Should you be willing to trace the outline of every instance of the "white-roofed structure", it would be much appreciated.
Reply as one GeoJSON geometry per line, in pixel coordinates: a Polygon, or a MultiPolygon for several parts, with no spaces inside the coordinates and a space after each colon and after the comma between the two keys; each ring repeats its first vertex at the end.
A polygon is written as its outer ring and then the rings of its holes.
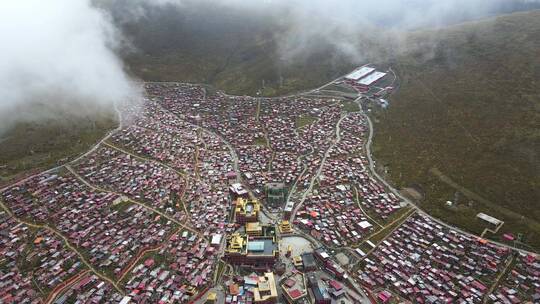
{"type": "Polygon", "coordinates": [[[357,248],[355,250],[357,254],[358,254],[362,257],[364,257],[366,255],[361,249],[357,248]]]}
{"type": "Polygon", "coordinates": [[[284,212],[292,212],[294,207],[294,202],[290,201],[288,203],[287,201],[285,208],[284,207],[284,212]]]}
{"type": "Polygon", "coordinates": [[[118,303],[121,304],[127,304],[131,301],[131,297],[129,296],[124,296],[120,302],[118,303]]]}
{"type": "Polygon", "coordinates": [[[367,229],[372,227],[372,223],[371,225],[368,221],[362,221],[359,223],[358,224],[361,229],[367,229]]]}
{"type": "Polygon", "coordinates": [[[477,217],[495,226],[498,226],[503,224],[504,222],[498,219],[484,213],[479,213],[478,212],[477,217]]]}
{"type": "Polygon", "coordinates": [[[376,69],[366,66],[360,68],[345,76],[346,79],[357,80],[363,77],[364,77],[374,71],[376,69]]]}
{"type": "Polygon", "coordinates": [[[230,186],[230,191],[234,193],[239,196],[242,196],[248,194],[248,192],[243,188],[242,184],[238,183],[235,183],[230,186]]]}
{"type": "Polygon", "coordinates": [[[219,246],[221,244],[222,236],[221,234],[216,234],[212,236],[211,243],[212,246],[219,246]]]}
{"type": "Polygon", "coordinates": [[[323,259],[327,259],[331,257],[324,251],[323,250],[320,254],[320,255],[323,259]]]}
{"type": "Polygon", "coordinates": [[[377,71],[374,72],[361,79],[357,82],[359,84],[368,86],[376,82],[385,76],[386,76],[386,73],[377,71]]]}

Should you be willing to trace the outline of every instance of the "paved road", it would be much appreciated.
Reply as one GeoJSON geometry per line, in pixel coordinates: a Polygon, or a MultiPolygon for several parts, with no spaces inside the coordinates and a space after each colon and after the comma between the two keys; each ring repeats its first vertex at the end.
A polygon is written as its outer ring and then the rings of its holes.
{"type": "Polygon", "coordinates": [[[159,165],[169,169],[181,176],[187,179],[191,179],[193,178],[183,172],[181,172],[167,164],[157,159],[148,157],[133,153],[106,140],[102,142],[102,144],[111,148],[118,151],[131,156],[135,158],[143,161],[156,163],[159,165]]]}
{"type": "MultiPolygon", "coordinates": [[[[87,269],[80,272],[58,285],[49,293],[47,297],[43,302],[43,303],[50,304],[54,303],[54,300],[61,294],[65,291],[75,283],[79,281],[91,271],[87,269]]],[[[43,292],[39,286],[35,281],[33,277],[32,279],[33,281],[36,286],[38,286],[39,290],[43,293],[43,292]]]]}
{"type": "Polygon", "coordinates": [[[225,303],[225,293],[223,289],[224,288],[218,287],[217,287],[209,289],[204,295],[202,295],[200,299],[189,304],[205,304],[207,299],[208,295],[212,292],[216,293],[217,298],[215,303],[217,304],[221,304],[225,303]]]}
{"type": "Polygon", "coordinates": [[[231,156],[233,159],[233,168],[237,175],[237,178],[240,178],[239,162],[237,154],[235,150],[231,144],[223,137],[219,134],[209,129],[196,124],[194,124],[184,119],[183,119],[176,114],[169,110],[163,107],[159,104],[155,104],[163,110],[173,115],[185,123],[194,127],[201,129],[202,131],[212,135],[218,138],[226,145],[230,152],[231,156]]]}
{"type": "MultiPolygon", "coordinates": [[[[286,202],[289,202],[294,194],[296,193],[297,186],[299,181],[303,175],[304,175],[308,168],[307,164],[302,161],[308,156],[311,155],[315,152],[313,147],[310,143],[306,143],[310,148],[311,151],[308,153],[303,155],[299,155],[297,158],[297,165],[303,167],[302,172],[296,177],[295,181],[291,187],[291,189],[288,194],[287,197],[286,202]]],[[[300,134],[298,133],[298,129],[295,128],[293,132],[298,139],[300,138],[300,134]]]]}
{"type": "MultiPolygon", "coordinates": [[[[306,200],[307,196],[312,190],[316,180],[319,178],[332,148],[341,141],[341,131],[340,127],[342,122],[350,114],[342,115],[336,124],[335,132],[336,136],[330,146],[326,151],[316,174],[311,180],[309,187],[304,191],[301,199],[295,207],[291,214],[290,221],[293,222],[296,213],[306,200]]],[[[371,303],[360,285],[354,280],[349,276],[348,282],[354,289],[356,298],[359,298],[362,304],[366,304],[371,303]]],[[[296,234],[305,238],[312,242],[317,247],[323,247],[323,244],[318,240],[314,238],[310,235],[298,229],[294,228],[296,234]]],[[[333,248],[325,246],[332,249],[344,249],[349,251],[355,254],[354,249],[349,247],[339,248],[333,248]]]]}

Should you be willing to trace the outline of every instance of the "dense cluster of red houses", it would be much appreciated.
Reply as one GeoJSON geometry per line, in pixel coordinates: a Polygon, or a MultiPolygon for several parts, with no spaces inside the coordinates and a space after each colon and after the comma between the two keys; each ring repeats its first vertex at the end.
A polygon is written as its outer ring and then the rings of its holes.
{"type": "Polygon", "coordinates": [[[245,96],[229,96],[219,92],[207,97],[203,89],[197,86],[156,84],[147,86],[148,91],[155,95],[154,101],[178,116],[187,120],[193,124],[202,126],[214,131],[230,143],[239,157],[239,167],[244,179],[251,187],[259,198],[264,199],[264,187],[269,183],[275,182],[284,183],[288,186],[294,184],[304,170],[299,160],[301,156],[305,157],[306,169],[298,185],[305,188],[316,173],[319,164],[335,133],[335,126],[341,115],[341,107],[340,101],[305,97],[293,98],[259,99],[245,96]],[[301,116],[308,117],[316,122],[298,128],[297,121],[301,116]]]}
{"type": "Polygon", "coordinates": [[[42,174],[13,187],[1,193],[2,198],[17,216],[45,224],[51,224],[75,246],[83,252],[87,253],[89,262],[115,276],[120,274],[123,268],[128,265],[140,250],[153,246],[163,241],[173,228],[171,223],[152,211],[139,205],[125,201],[117,194],[94,191],[88,188],[69,173],[64,175],[50,174],[42,174]]]}
{"type": "Polygon", "coordinates": [[[225,143],[220,137],[181,120],[176,116],[164,110],[154,102],[147,100],[144,106],[137,109],[127,109],[132,113],[126,119],[129,126],[123,129],[112,137],[113,143],[138,156],[157,161],[160,164],[152,163],[161,179],[165,179],[171,176],[173,183],[166,183],[163,190],[156,193],[168,199],[165,203],[166,210],[180,220],[187,210],[189,220],[194,227],[209,235],[227,230],[228,217],[230,212],[230,204],[227,194],[229,183],[228,174],[234,173],[233,158],[229,149],[225,143]],[[181,208],[182,203],[185,208],[181,208]]]}
{"type": "Polygon", "coordinates": [[[216,255],[216,248],[211,246],[208,242],[192,232],[186,230],[172,235],[166,246],[144,257],[130,272],[130,279],[126,282],[125,287],[132,302],[139,303],[171,303],[186,302],[201,290],[210,286],[217,259],[216,255]]]}
{"type": "Polygon", "coordinates": [[[333,247],[338,247],[357,244],[367,235],[373,230],[373,224],[360,209],[351,188],[343,186],[343,188],[339,189],[335,187],[328,187],[316,190],[311,194],[298,212],[294,223],[300,227],[308,231],[314,237],[321,240],[327,245],[333,247]]]}
{"type": "Polygon", "coordinates": [[[351,113],[340,122],[340,141],[328,150],[328,154],[325,165],[321,169],[321,174],[318,180],[318,188],[312,191],[307,197],[296,215],[297,217],[295,224],[309,231],[311,235],[321,240],[329,246],[336,247],[357,244],[373,231],[377,224],[369,215],[375,216],[380,220],[384,220],[401,207],[400,202],[393,194],[388,192],[383,186],[371,177],[368,171],[364,148],[367,131],[366,122],[359,113],[351,113]]]}
{"type": "Polygon", "coordinates": [[[400,297],[418,303],[482,303],[490,287],[496,280],[497,276],[504,268],[513,251],[476,238],[468,236],[447,228],[422,215],[417,214],[411,217],[376,248],[374,252],[364,259],[365,265],[358,273],[358,279],[370,290],[389,288],[400,297]]]}
{"type": "Polygon", "coordinates": [[[488,296],[493,303],[502,304],[510,304],[525,303],[528,301],[532,301],[532,303],[540,303],[540,261],[538,257],[530,254],[518,253],[520,254],[516,254],[514,267],[510,270],[508,274],[494,292],[488,296]]]}
{"type": "Polygon", "coordinates": [[[185,187],[186,181],[173,170],[154,162],[142,160],[129,154],[124,153],[109,147],[103,146],[74,166],[74,168],[81,176],[92,184],[107,190],[120,192],[129,197],[139,201],[147,203],[153,207],[169,214],[179,220],[186,216],[182,209],[176,207],[176,203],[181,197],[185,187]]]}
{"type": "MultiPolygon", "coordinates": [[[[219,92],[210,95],[200,86],[169,84],[147,84],[148,98],[141,105],[122,105],[122,127],[96,149],[68,167],[33,176],[0,191],[0,199],[13,214],[0,212],[0,303],[41,303],[51,294],[57,303],[151,303],[185,302],[211,285],[225,235],[237,229],[230,221],[232,210],[228,187],[240,177],[262,199],[267,183],[278,182],[297,189],[292,201],[304,201],[298,209],[294,223],[329,247],[355,246],[364,240],[401,207],[400,200],[369,175],[365,146],[368,127],[361,113],[347,113],[340,101],[308,97],[261,99],[242,96],[229,96],[219,92]],[[99,269],[101,277],[95,275],[91,268],[99,269]],[[126,297],[119,294],[117,288],[126,292],[126,297]],[[116,283],[110,284],[104,275],[116,283]]],[[[408,219],[367,255],[360,250],[363,266],[353,277],[377,294],[380,302],[390,302],[394,298],[421,303],[479,303],[487,297],[494,303],[540,302],[540,263],[536,256],[521,254],[454,231],[418,214],[408,219]],[[490,288],[506,265],[512,267],[490,294],[490,288]]],[[[342,280],[348,275],[323,248],[313,254],[323,269],[342,280]]],[[[321,283],[315,277],[309,285],[316,293],[321,283]]],[[[332,283],[329,291],[339,293],[342,287],[332,283]]],[[[321,292],[319,299],[325,303],[329,298],[321,292]]]]}
{"type": "Polygon", "coordinates": [[[18,223],[3,211],[0,215],[0,254],[1,258],[0,283],[0,303],[39,303],[44,290],[49,290],[62,283],[81,270],[84,266],[74,252],[64,247],[61,239],[48,229],[42,229],[36,230],[26,225],[18,223]]]}
{"type": "Polygon", "coordinates": [[[90,272],[85,272],[81,277],[77,277],[75,283],[69,286],[60,296],[55,299],[54,303],[57,304],[80,303],[116,304],[121,302],[124,298],[110,283],[101,279],[90,272]]]}

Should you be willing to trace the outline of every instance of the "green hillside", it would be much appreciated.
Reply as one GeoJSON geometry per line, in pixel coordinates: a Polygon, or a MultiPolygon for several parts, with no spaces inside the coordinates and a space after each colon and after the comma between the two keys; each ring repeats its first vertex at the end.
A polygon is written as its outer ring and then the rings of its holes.
{"type": "Polygon", "coordinates": [[[353,64],[329,45],[314,45],[310,52],[293,60],[282,58],[277,41],[285,26],[272,16],[263,16],[247,14],[240,10],[224,10],[219,7],[199,9],[190,7],[177,10],[166,7],[149,7],[145,19],[132,21],[123,25],[123,30],[133,42],[136,51],[123,55],[132,73],[146,81],[171,81],[190,82],[211,84],[232,94],[244,94],[255,95],[260,89],[263,95],[280,95],[312,88],[337,77],[350,70],[353,64]]]}
{"type": "Polygon", "coordinates": [[[423,208],[448,221],[481,232],[484,225],[475,219],[476,212],[485,212],[507,222],[500,232],[525,233],[527,241],[540,249],[540,11],[505,16],[487,21],[467,24],[436,32],[416,33],[412,40],[431,38],[437,42],[432,58],[427,61],[416,53],[397,58],[394,65],[402,80],[399,92],[391,98],[391,106],[387,111],[376,114],[376,136],[374,142],[374,154],[387,168],[394,183],[403,187],[414,186],[426,195],[421,204],[423,208]],[[450,208],[443,206],[446,199],[458,204],[450,208]]]}
{"type": "Polygon", "coordinates": [[[48,169],[75,157],[85,152],[103,137],[110,130],[114,128],[117,124],[114,114],[107,111],[92,111],[85,114],[77,114],[62,108],[52,108],[47,105],[32,105],[32,109],[18,109],[31,115],[39,113],[48,117],[39,120],[39,122],[33,121],[22,122],[18,123],[2,134],[0,140],[0,185],[8,182],[30,172],[48,169]]]}

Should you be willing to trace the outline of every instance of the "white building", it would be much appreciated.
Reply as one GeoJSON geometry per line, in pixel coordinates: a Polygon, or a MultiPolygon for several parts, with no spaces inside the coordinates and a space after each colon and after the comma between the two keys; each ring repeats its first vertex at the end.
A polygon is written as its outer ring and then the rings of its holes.
{"type": "Polygon", "coordinates": [[[366,66],[360,68],[345,76],[346,79],[355,80],[357,80],[363,77],[364,77],[374,71],[376,69],[366,66]]]}
{"type": "Polygon", "coordinates": [[[386,73],[377,71],[374,72],[359,80],[357,83],[362,85],[369,86],[374,83],[376,82],[385,76],[386,76],[386,73]]]}

